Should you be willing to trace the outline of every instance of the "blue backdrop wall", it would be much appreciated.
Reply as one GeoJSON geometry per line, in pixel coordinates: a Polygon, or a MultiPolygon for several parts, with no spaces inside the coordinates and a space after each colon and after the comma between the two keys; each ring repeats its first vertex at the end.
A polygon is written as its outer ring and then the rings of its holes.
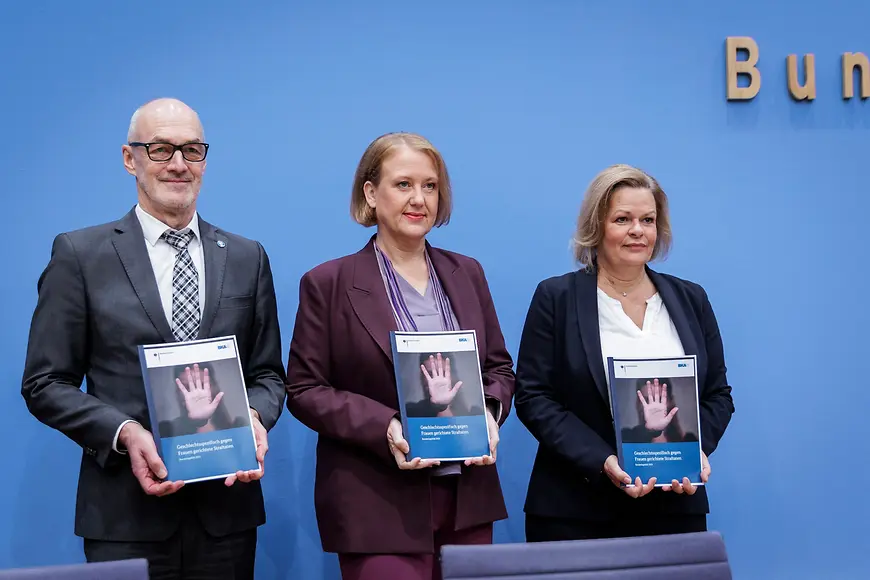
{"type": "MultiPolygon", "coordinates": [[[[569,243],[583,189],[597,171],[617,161],[643,166],[661,180],[672,201],[675,249],[659,269],[700,282],[708,290],[722,327],[737,413],[713,462],[711,527],[724,533],[737,578],[867,578],[866,523],[870,517],[862,436],[870,400],[861,361],[867,358],[867,175],[870,104],[841,98],[840,54],[870,50],[870,5],[859,0],[820,2],[614,2],[322,2],[192,2],[172,4],[8,2],[0,10],[3,74],[0,170],[4,226],[0,368],[0,440],[6,441],[6,473],[0,485],[0,568],[81,561],[80,541],[72,535],[74,495],[80,448],[29,417],[18,390],[36,282],[56,233],[118,218],[135,203],[134,183],[122,168],[120,149],[133,108],[157,96],[179,96],[200,111],[212,149],[199,209],[207,220],[263,242],[273,260],[285,346],[290,342],[300,275],[319,262],[357,250],[372,233],[351,223],[347,208],[353,169],[369,140],[392,129],[422,132],[441,148],[455,180],[456,204],[453,223],[431,236],[434,243],[478,257],[486,269],[510,351],[515,354],[528,301],[538,280],[571,269],[569,243]],[[760,44],[761,93],[749,104],[725,101],[725,37],[750,35],[760,44]],[[810,52],[816,55],[818,99],[811,103],[793,103],[787,92],[785,58],[810,52]]],[[[314,435],[286,412],[272,434],[266,480],[268,522],[259,536],[258,579],[337,578],[335,558],[321,554],[312,506],[314,435]]],[[[511,517],[496,527],[499,542],[523,540],[522,502],[536,443],[513,416],[503,430],[499,459],[511,517]]]]}

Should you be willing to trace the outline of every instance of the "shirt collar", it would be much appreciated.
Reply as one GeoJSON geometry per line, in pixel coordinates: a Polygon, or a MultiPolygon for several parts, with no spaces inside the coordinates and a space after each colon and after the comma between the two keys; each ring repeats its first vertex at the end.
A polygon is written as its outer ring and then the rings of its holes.
{"type": "MultiPolygon", "coordinates": [[[[135,209],[136,215],[140,222],[145,239],[153,248],[157,243],[165,231],[173,229],[148,213],[137,203],[135,209]]],[[[178,231],[183,232],[188,229],[194,233],[195,239],[200,240],[200,234],[198,224],[198,213],[194,212],[194,214],[187,226],[178,231]]]]}

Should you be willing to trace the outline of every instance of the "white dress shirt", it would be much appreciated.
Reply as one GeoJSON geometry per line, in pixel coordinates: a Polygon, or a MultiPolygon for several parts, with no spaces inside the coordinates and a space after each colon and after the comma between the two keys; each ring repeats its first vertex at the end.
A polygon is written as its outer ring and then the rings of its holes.
{"type": "Polygon", "coordinates": [[[609,296],[598,287],[598,313],[601,347],[608,388],[610,384],[607,357],[646,358],[684,356],[683,345],[666,307],[658,293],[647,300],[643,324],[643,328],[639,328],[624,311],[620,301],[609,296]]]}
{"type": "MultiPolygon", "coordinates": [[[[159,293],[166,318],[171,327],[172,315],[172,300],[173,290],[172,285],[173,271],[177,252],[166,240],[161,237],[170,227],[146,212],[137,204],[135,212],[140,222],[146,242],[146,246],[157,283],[159,293]]],[[[183,233],[189,230],[195,234],[188,246],[188,251],[198,272],[199,300],[201,314],[205,298],[205,281],[204,262],[201,239],[198,224],[198,214],[194,213],[190,223],[179,232],[183,233]]]]}
{"type": "MultiPolygon", "coordinates": [[[[173,291],[172,284],[173,272],[177,250],[161,237],[170,227],[145,211],[138,203],[135,208],[135,213],[141,225],[145,244],[155,277],[162,306],[167,321],[171,328],[172,322],[172,303],[173,291]]],[[[178,232],[192,231],[194,235],[188,246],[188,251],[197,270],[198,276],[199,307],[201,319],[205,296],[205,269],[201,238],[198,223],[198,214],[194,213],[190,223],[178,232]]],[[[121,429],[127,423],[136,421],[126,420],[117,429],[113,442],[113,450],[118,451],[117,442],[121,429]]]]}

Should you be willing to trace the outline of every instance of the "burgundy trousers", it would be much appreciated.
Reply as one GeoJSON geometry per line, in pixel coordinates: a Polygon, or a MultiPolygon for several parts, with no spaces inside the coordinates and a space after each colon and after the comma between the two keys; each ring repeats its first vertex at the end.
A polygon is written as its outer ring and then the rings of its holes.
{"type": "Polygon", "coordinates": [[[433,531],[435,554],[338,554],[342,580],[442,580],[439,556],[441,546],[449,544],[492,544],[493,528],[492,523],[459,531],[454,531],[456,508],[456,478],[448,475],[432,478],[431,510],[434,527],[433,531]]]}

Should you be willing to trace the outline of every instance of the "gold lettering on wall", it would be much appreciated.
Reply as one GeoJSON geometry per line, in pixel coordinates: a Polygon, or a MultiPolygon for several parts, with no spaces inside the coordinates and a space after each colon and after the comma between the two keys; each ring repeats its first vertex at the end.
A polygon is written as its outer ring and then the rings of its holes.
{"type": "Polygon", "coordinates": [[[796,100],[814,100],[816,96],[815,63],[813,54],[808,54],[803,57],[803,72],[805,81],[803,85],[800,84],[797,62],[797,55],[792,54],[787,57],[787,66],[788,88],[792,96],[796,100]]]}
{"type": "Polygon", "coordinates": [[[757,95],[761,87],[761,72],[756,66],[759,59],[759,51],[757,43],[750,37],[727,37],[726,43],[727,100],[750,100],[757,95]],[[738,79],[740,74],[749,75],[750,81],[747,87],[738,87],[738,79]],[[748,58],[742,61],[737,59],[739,49],[748,52],[748,58]]]}
{"type": "Polygon", "coordinates": [[[847,52],[842,55],[843,95],[843,99],[851,99],[854,95],[854,69],[858,67],[861,87],[861,98],[864,99],[870,97],[870,63],[865,55],[861,53],[853,53],[847,52]]]}
{"type": "MultiPolygon", "coordinates": [[[[762,76],[758,65],[760,53],[758,45],[753,38],[746,36],[728,36],[726,40],[726,87],[728,100],[751,100],[760,93],[762,76]],[[740,75],[748,76],[748,86],[739,87],[740,75]],[[738,60],[738,54],[741,50],[747,54],[745,60],[738,60]]],[[[802,75],[797,54],[789,54],[786,59],[788,93],[797,101],[814,101],[817,95],[815,63],[815,54],[808,53],[802,57],[802,75]]],[[[855,83],[856,69],[861,100],[870,98],[870,59],[862,52],[843,52],[841,59],[842,87],[842,96],[845,101],[854,98],[856,90],[855,83]]]]}

